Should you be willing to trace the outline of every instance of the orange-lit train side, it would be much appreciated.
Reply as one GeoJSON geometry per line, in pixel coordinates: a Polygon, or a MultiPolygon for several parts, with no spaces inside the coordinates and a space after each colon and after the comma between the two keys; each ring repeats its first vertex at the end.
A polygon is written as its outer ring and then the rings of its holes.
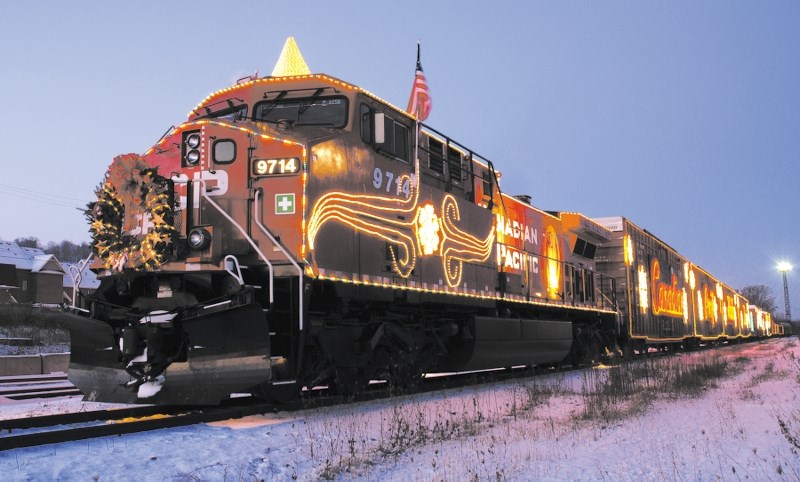
{"type": "Polygon", "coordinates": [[[791,334],[791,325],[779,323],[773,319],[771,314],[767,311],[762,310],[758,307],[754,305],[748,305],[748,315],[750,322],[753,326],[754,333],[759,337],[780,336],[791,334]],[[787,334],[787,325],[789,329],[787,334]]]}
{"type": "Polygon", "coordinates": [[[754,335],[769,336],[772,332],[767,328],[759,329],[760,324],[753,322],[753,317],[763,317],[763,313],[754,315],[745,298],[702,268],[691,262],[653,234],[623,217],[595,219],[612,232],[612,241],[601,246],[598,252],[598,271],[615,279],[620,312],[619,346],[631,349],[643,350],[648,346],[660,346],[692,348],[702,343],[750,338],[754,335]]]}

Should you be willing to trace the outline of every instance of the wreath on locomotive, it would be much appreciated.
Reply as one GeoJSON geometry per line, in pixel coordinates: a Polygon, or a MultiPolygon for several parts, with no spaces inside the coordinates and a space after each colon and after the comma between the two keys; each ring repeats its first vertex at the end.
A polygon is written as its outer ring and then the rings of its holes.
{"type": "Polygon", "coordinates": [[[92,236],[92,250],[108,270],[121,271],[128,268],[136,270],[155,270],[169,259],[178,232],[174,225],[174,211],[171,181],[158,173],[158,167],[149,166],[138,154],[126,154],[114,158],[105,175],[104,180],[95,191],[98,200],[88,203],[85,215],[90,225],[89,229],[92,236]],[[147,227],[145,232],[136,233],[137,225],[147,227]]]}

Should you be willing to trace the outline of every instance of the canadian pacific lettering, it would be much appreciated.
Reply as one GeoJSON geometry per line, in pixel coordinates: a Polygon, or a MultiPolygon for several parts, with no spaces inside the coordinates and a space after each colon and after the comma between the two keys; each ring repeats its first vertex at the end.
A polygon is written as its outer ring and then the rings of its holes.
{"type": "Polygon", "coordinates": [[[523,223],[516,220],[507,219],[501,214],[496,214],[496,226],[498,239],[502,239],[509,238],[521,240],[526,243],[530,243],[535,245],[539,245],[538,231],[535,227],[526,225],[523,223]]]}

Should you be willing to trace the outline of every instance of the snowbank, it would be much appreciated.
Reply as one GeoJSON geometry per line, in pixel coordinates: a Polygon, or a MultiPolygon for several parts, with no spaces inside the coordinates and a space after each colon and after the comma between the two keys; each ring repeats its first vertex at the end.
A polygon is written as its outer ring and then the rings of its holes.
{"type": "MultiPolygon", "coordinates": [[[[291,413],[271,414],[219,423],[0,452],[0,468],[6,480],[81,479],[202,480],[356,478],[401,480],[526,479],[563,480],[716,480],[721,479],[800,480],[800,344],[795,338],[788,338],[650,360],[630,372],[638,384],[621,388],[626,393],[614,406],[595,413],[586,410],[593,390],[606,390],[618,376],[613,367],[544,376],[463,389],[291,413]],[[688,365],[704,363],[713,357],[715,366],[724,368],[726,377],[711,379],[699,396],[660,391],[668,375],[652,370],[662,363],[688,365]]],[[[2,418],[24,414],[37,415],[69,405],[78,410],[82,402],[71,401],[2,404],[2,418]]]]}

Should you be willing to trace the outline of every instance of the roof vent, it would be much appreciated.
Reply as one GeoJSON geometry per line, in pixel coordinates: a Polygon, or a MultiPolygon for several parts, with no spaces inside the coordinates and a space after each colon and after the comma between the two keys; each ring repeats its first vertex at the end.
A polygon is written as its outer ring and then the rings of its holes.
{"type": "Polygon", "coordinates": [[[525,203],[530,205],[531,203],[531,199],[532,199],[531,195],[523,194],[519,195],[515,195],[514,197],[519,200],[525,203]]]}

